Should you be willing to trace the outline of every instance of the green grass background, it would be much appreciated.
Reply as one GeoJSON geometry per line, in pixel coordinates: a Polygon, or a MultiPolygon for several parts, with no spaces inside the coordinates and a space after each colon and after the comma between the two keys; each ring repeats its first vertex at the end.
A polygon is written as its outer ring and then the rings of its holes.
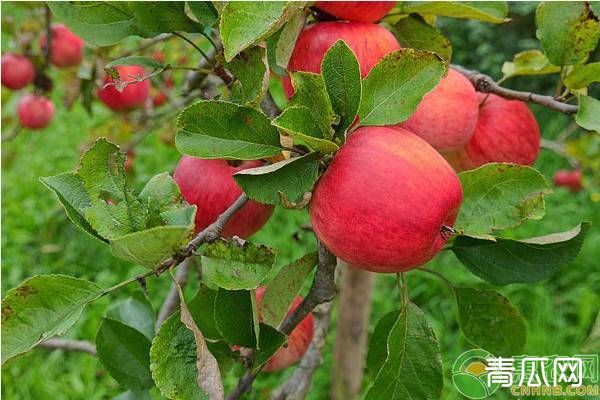
{"type": "MultiPolygon", "coordinates": [[[[2,293],[28,277],[38,274],[61,273],[92,280],[103,286],[109,286],[140,272],[142,268],[114,258],[107,247],[79,231],[68,221],[55,196],[38,182],[39,177],[52,175],[76,168],[81,144],[88,142],[114,124],[115,117],[98,104],[94,104],[94,116],[90,117],[77,103],[69,112],[59,105],[53,123],[41,132],[25,131],[14,140],[2,145],[2,293]]],[[[570,265],[548,280],[534,285],[515,284],[499,288],[516,306],[527,319],[528,331],[526,353],[534,355],[575,354],[588,334],[600,306],[600,204],[591,202],[589,192],[572,194],[563,189],[556,189],[546,200],[546,217],[541,221],[528,222],[517,229],[505,232],[507,236],[521,238],[570,229],[581,221],[592,221],[593,225],[579,257],[570,265]]],[[[124,391],[109,375],[97,359],[85,354],[37,349],[7,364],[2,371],[1,387],[4,399],[80,399],[85,400],[110,399],[124,391]]],[[[454,62],[481,69],[498,77],[501,62],[521,50],[534,47],[532,4],[511,7],[515,21],[507,26],[496,27],[476,22],[440,19],[439,23],[455,45],[454,62]],[[475,39],[478,46],[469,45],[475,39]]],[[[411,299],[424,310],[440,341],[445,369],[445,399],[460,398],[451,383],[449,371],[457,355],[472,347],[459,332],[455,303],[448,289],[434,277],[416,271],[408,274],[411,299]]],[[[278,248],[278,267],[314,249],[314,239],[306,232],[297,233],[300,224],[309,222],[306,212],[278,209],[270,221],[252,240],[278,248]]],[[[153,174],[172,170],[179,156],[173,147],[162,142],[159,136],[172,133],[172,124],[155,131],[138,147],[134,173],[130,177],[132,184],[139,189],[153,174]]],[[[102,316],[111,302],[124,297],[137,288],[131,287],[92,304],[69,333],[69,337],[93,341],[102,316]]],[[[371,330],[379,318],[399,306],[400,298],[393,275],[378,275],[374,292],[371,330]]],[[[427,266],[443,273],[455,284],[482,287],[488,286],[467,271],[451,253],[444,252],[427,266]]],[[[324,354],[324,366],[317,371],[309,399],[322,399],[328,396],[336,318],[335,311],[324,354]]],[[[533,106],[545,138],[554,138],[569,123],[569,118],[533,106]]],[[[549,180],[556,169],[567,167],[566,161],[543,149],[536,166],[549,180]]],[[[282,377],[291,374],[291,369],[277,374],[265,374],[259,378],[251,398],[264,398],[282,377]]],[[[157,310],[169,285],[168,280],[152,278],[147,281],[150,299],[157,310]]],[[[534,88],[551,93],[552,78],[527,78],[508,83],[515,88],[534,88]]],[[[8,127],[14,118],[16,97],[2,91],[2,124],[8,127]]],[[[225,378],[228,390],[235,384],[240,369],[235,369],[225,378]]],[[[61,104],[63,91],[59,86],[52,96],[56,104],[61,104]]],[[[508,398],[505,393],[497,393],[494,398],[508,398]]],[[[60,76],[71,72],[58,72],[56,82],[60,82],[60,76]]],[[[161,398],[154,389],[152,398],[161,398]]],[[[3,36],[3,50],[8,46],[3,36]]]]}

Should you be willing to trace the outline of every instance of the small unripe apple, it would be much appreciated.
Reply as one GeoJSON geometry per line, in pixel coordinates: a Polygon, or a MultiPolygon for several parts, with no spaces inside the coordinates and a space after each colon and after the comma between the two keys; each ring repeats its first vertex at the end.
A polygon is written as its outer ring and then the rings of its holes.
{"type": "Polygon", "coordinates": [[[538,124],[533,114],[524,102],[513,100],[508,100],[493,94],[477,93],[480,104],[478,121],[473,135],[464,148],[448,155],[449,162],[459,171],[473,169],[485,164],[493,162],[505,162],[523,165],[533,165],[539,152],[540,146],[540,132],[538,124]]]}
{"type": "Polygon", "coordinates": [[[382,127],[364,127],[356,130],[338,152],[330,165],[317,184],[310,206],[310,215],[313,228],[317,236],[336,256],[358,268],[376,272],[398,273],[419,267],[434,257],[443,247],[447,239],[447,233],[454,222],[462,201],[462,188],[457,175],[443,157],[425,141],[409,131],[382,127]]]}
{"type": "MultiPolygon", "coordinates": [[[[174,178],[178,185],[184,198],[191,204],[195,204],[198,208],[196,213],[195,228],[197,233],[208,226],[240,196],[242,192],[239,186],[235,182],[232,175],[244,169],[257,167],[262,165],[262,161],[242,161],[237,165],[231,165],[228,161],[219,159],[207,160],[186,156],[182,156],[174,172],[174,178]]],[[[267,222],[273,211],[273,206],[260,203],[250,200],[233,216],[225,226],[221,236],[226,237],[238,236],[242,238],[247,238],[256,232],[267,222]]]]}
{"type": "MultiPolygon", "coordinates": [[[[72,67],[80,64],[83,56],[84,41],[65,26],[61,24],[53,24],[51,28],[51,34],[52,36],[50,54],[50,62],[54,65],[60,68],[72,67]]],[[[45,35],[40,36],[40,48],[44,50],[47,43],[47,39],[45,35]]]]}
{"type": "Polygon", "coordinates": [[[1,56],[1,84],[9,89],[16,90],[23,88],[33,82],[35,75],[35,70],[33,65],[29,59],[20,55],[11,53],[7,53],[1,56]]]}
{"type": "MultiPolygon", "coordinates": [[[[387,54],[400,49],[400,45],[392,33],[377,24],[354,22],[322,22],[313,24],[304,29],[298,38],[288,64],[287,71],[303,71],[315,73],[319,73],[322,61],[328,49],[339,40],[343,40],[355,54],[359,64],[361,75],[363,79],[377,63],[387,54]]],[[[291,97],[293,93],[290,78],[287,76],[282,78],[286,96],[291,97]]]]}
{"type": "Polygon", "coordinates": [[[466,145],[473,134],[477,123],[479,110],[476,90],[468,79],[453,69],[449,69],[448,73],[432,91],[424,96],[415,113],[408,120],[397,125],[418,135],[440,152],[445,153],[458,150],[466,145]]]}
{"type": "Polygon", "coordinates": [[[54,116],[54,106],[51,100],[43,96],[29,94],[22,97],[18,102],[17,111],[20,122],[22,126],[32,129],[41,129],[47,126],[54,116]]]}
{"type": "MultiPolygon", "coordinates": [[[[130,83],[120,92],[116,89],[114,85],[105,86],[106,84],[114,82],[110,76],[106,76],[103,87],[98,90],[98,96],[103,103],[112,110],[127,110],[142,106],[148,98],[150,91],[150,81],[146,80],[139,82],[130,83]]],[[[137,77],[144,76],[144,69],[139,66],[117,66],[116,69],[121,80],[126,81],[133,81],[137,77]]]]}
{"type": "MultiPolygon", "coordinates": [[[[287,346],[281,347],[265,365],[262,370],[266,372],[278,371],[286,368],[298,362],[306,352],[312,340],[314,331],[314,323],[312,314],[310,312],[294,329],[288,337],[287,342],[287,346]]],[[[287,315],[289,316],[302,302],[302,298],[297,295],[287,315]]],[[[264,287],[256,289],[257,303],[260,313],[260,306],[264,292],[264,287]]]]}
{"type": "Polygon", "coordinates": [[[315,5],[317,8],[333,16],[343,20],[359,22],[377,22],[382,18],[395,6],[396,2],[394,1],[318,1],[315,5]]]}
{"type": "Polygon", "coordinates": [[[572,171],[566,170],[559,170],[554,174],[553,179],[556,186],[568,188],[572,193],[580,192],[583,188],[582,181],[582,174],[581,170],[577,169],[572,171]]]}

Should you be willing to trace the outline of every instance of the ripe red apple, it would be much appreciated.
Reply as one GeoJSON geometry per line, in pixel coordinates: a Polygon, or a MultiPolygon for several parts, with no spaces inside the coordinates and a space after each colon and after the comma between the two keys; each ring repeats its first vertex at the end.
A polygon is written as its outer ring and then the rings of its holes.
{"type": "Polygon", "coordinates": [[[476,91],[467,78],[453,69],[449,69],[447,76],[443,78],[433,91],[424,96],[415,113],[406,121],[402,122],[398,126],[406,129],[418,135],[440,152],[445,153],[457,150],[465,146],[473,134],[477,123],[479,108],[476,91]]]}
{"type": "MultiPolygon", "coordinates": [[[[149,96],[150,88],[150,80],[143,80],[145,81],[128,84],[121,93],[116,89],[114,85],[104,86],[98,90],[98,96],[102,102],[112,110],[127,110],[142,106],[149,96]]],[[[119,74],[120,79],[124,81],[133,81],[135,77],[139,77],[144,75],[144,69],[139,66],[119,66],[115,67],[119,74]]],[[[107,75],[104,81],[105,85],[114,81],[107,75]]]]}
{"type": "Polygon", "coordinates": [[[524,102],[513,100],[508,100],[493,94],[489,94],[479,93],[478,98],[480,105],[478,121],[473,136],[464,148],[452,154],[448,154],[448,159],[457,170],[464,170],[473,169],[490,162],[506,162],[524,165],[533,165],[539,152],[540,146],[540,133],[538,124],[533,114],[524,102]]]}
{"type": "Polygon", "coordinates": [[[439,153],[425,141],[409,131],[384,127],[363,127],[355,131],[339,151],[317,185],[310,206],[311,223],[316,234],[335,255],[358,268],[376,272],[402,272],[418,267],[430,260],[441,250],[447,239],[444,226],[451,227],[458,213],[462,199],[462,189],[457,175],[439,153]]]}
{"type": "Polygon", "coordinates": [[[396,2],[394,1],[371,1],[367,2],[363,1],[318,1],[315,5],[317,8],[331,15],[343,20],[359,22],[376,22],[382,18],[395,6],[396,2]]]}
{"type": "MultiPolygon", "coordinates": [[[[51,28],[51,34],[52,36],[50,54],[50,60],[52,64],[60,68],[71,67],[80,64],[83,56],[84,41],[65,26],[61,24],[53,24],[51,28]]],[[[43,34],[40,38],[40,48],[44,50],[48,39],[43,34]]]]}
{"type": "Polygon", "coordinates": [[[566,170],[558,170],[554,175],[553,180],[556,186],[568,188],[571,192],[575,193],[580,191],[583,189],[582,180],[582,174],[581,170],[577,169],[572,171],[566,170]]]}
{"type": "MultiPolygon", "coordinates": [[[[294,364],[300,360],[307,350],[313,337],[314,329],[314,323],[312,314],[310,312],[294,329],[288,337],[287,343],[287,347],[281,347],[265,365],[263,371],[269,372],[282,370],[294,364]]],[[[265,291],[263,287],[256,289],[257,303],[260,311],[260,304],[265,291]]],[[[299,306],[302,301],[301,297],[297,296],[294,301],[287,315],[289,315],[299,306]]]]}
{"type": "MultiPolygon", "coordinates": [[[[207,227],[239,197],[242,192],[233,179],[232,175],[244,169],[257,167],[262,165],[262,161],[242,161],[237,166],[231,165],[224,159],[207,160],[186,156],[182,156],[174,172],[174,178],[180,188],[182,194],[189,203],[197,205],[198,209],[196,215],[196,233],[207,227]]],[[[242,238],[247,238],[257,231],[266,223],[273,211],[273,206],[252,201],[248,201],[226,224],[222,233],[222,237],[231,237],[236,235],[242,238]]]]}
{"type": "MultiPolygon", "coordinates": [[[[353,51],[358,61],[361,73],[361,77],[365,77],[381,58],[389,53],[400,49],[400,45],[392,33],[377,24],[354,22],[322,22],[313,24],[304,29],[296,43],[288,64],[288,71],[304,71],[316,73],[320,72],[321,63],[328,49],[339,40],[344,40],[353,51]]],[[[282,78],[286,96],[291,97],[294,91],[288,76],[282,78]]]]}
{"type": "Polygon", "coordinates": [[[7,53],[1,56],[1,84],[9,89],[16,90],[23,88],[33,82],[35,75],[35,70],[33,65],[29,59],[20,55],[12,53],[7,53]]]}
{"type": "Polygon", "coordinates": [[[19,120],[22,126],[32,129],[41,129],[47,126],[53,118],[54,112],[54,106],[51,100],[43,96],[29,94],[22,97],[18,102],[17,109],[19,120]]]}

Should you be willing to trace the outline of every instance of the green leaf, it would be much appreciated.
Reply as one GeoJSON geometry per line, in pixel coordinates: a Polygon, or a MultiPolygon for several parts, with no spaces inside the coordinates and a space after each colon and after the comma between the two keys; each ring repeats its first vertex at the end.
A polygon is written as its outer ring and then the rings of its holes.
{"type": "Polygon", "coordinates": [[[573,69],[566,77],[563,81],[566,87],[572,90],[578,89],[582,89],[587,87],[591,84],[596,82],[600,82],[600,62],[583,65],[576,65],[573,69]]]}
{"type": "Polygon", "coordinates": [[[285,134],[293,137],[295,141],[303,142],[313,149],[322,153],[329,153],[337,151],[338,146],[329,140],[333,137],[334,131],[331,125],[337,122],[337,118],[333,111],[332,105],[326,90],[324,81],[321,75],[305,72],[291,72],[291,82],[294,89],[294,95],[281,115],[273,120],[272,124],[281,130],[285,134]]]}
{"type": "Polygon", "coordinates": [[[208,289],[206,286],[202,285],[196,295],[188,304],[189,310],[193,317],[196,324],[206,338],[206,339],[215,341],[222,339],[221,335],[216,326],[216,322],[214,319],[214,304],[217,293],[217,291],[208,289]]]}
{"type": "Polygon", "coordinates": [[[592,131],[600,132],[600,100],[593,98],[589,96],[579,96],[579,109],[575,117],[577,124],[585,129],[592,131]]]}
{"type": "Polygon", "coordinates": [[[400,20],[394,25],[392,31],[403,48],[409,48],[432,51],[436,53],[449,63],[452,53],[452,47],[449,41],[439,30],[425,22],[422,17],[417,14],[413,14],[400,20]]]}
{"type": "Polygon", "coordinates": [[[202,254],[203,280],[219,287],[232,290],[237,289],[254,289],[258,287],[273,267],[275,259],[275,251],[267,246],[259,245],[246,241],[242,244],[234,239],[222,239],[203,246],[202,254]]]}
{"type": "Polygon", "coordinates": [[[256,372],[259,367],[265,364],[277,351],[286,341],[286,335],[279,332],[274,328],[268,325],[261,323],[260,326],[260,330],[259,347],[255,354],[253,367],[256,372]]]}
{"type": "Polygon", "coordinates": [[[256,338],[253,320],[253,312],[250,292],[245,290],[236,290],[232,291],[223,289],[219,289],[215,299],[214,308],[214,318],[217,328],[225,340],[231,345],[237,345],[250,348],[256,348],[256,338]]]}
{"type": "Polygon", "coordinates": [[[182,203],[184,199],[176,182],[166,171],[165,173],[157,174],[148,181],[140,193],[139,198],[151,208],[154,208],[161,212],[175,208],[182,203]]]}
{"type": "Polygon", "coordinates": [[[318,256],[316,252],[311,252],[283,267],[275,277],[266,286],[261,303],[261,316],[264,323],[274,327],[278,327],[285,317],[287,313],[301,289],[307,277],[317,264],[318,260],[318,256]]]}
{"type": "Polygon", "coordinates": [[[123,57],[112,61],[105,65],[105,68],[112,68],[118,66],[127,66],[136,65],[156,70],[164,69],[166,66],[160,62],[152,58],[140,56],[129,56],[127,57],[123,57]]]}
{"type": "Polygon", "coordinates": [[[153,37],[159,34],[173,31],[196,32],[202,31],[203,25],[195,22],[188,17],[184,11],[185,2],[163,2],[139,3],[88,1],[81,2],[65,2],[49,4],[54,16],[65,24],[88,43],[98,46],[110,46],[129,36],[153,37]]]}
{"type": "Polygon", "coordinates": [[[515,55],[512,62],[503,62],[502,71],[504,78],[526,75],[537,75],[552,74],[560,72],[560,67],[552,64],[547,58],[545,54],[539,50],[526,50],[515,55]]]}
{"type": "Polygon", "coordinates": [[[278,133],[265,115],[256,109],[222,101],[200,101],[186,108],[180,115],[178,119],[178,125],[180,129],[176,137],[176,146],[181,153],[201,158],[212,159],[218,158],[244,160],[253,160],[278,155],[282,150],[278,133]]]}
{"type": "Polygon", "coordinates": [[[230,61],[238,54],[242,51],[266,38],[281,28],[286,21],[300,9],[305,5],[301,2],[296,3],[292,2],[274,1],[276,2],[228,2],[222,9],[220,13],[220,22],[219,29],[224,49],[224,53],[226,61],[230,61]]]}
{"type": "Polygon", "coordinates": [[[171,400],[204,400],[208,398],[197,385],[193,384],[197,379],[196,354],[196,346],[193,333],[180,321],[180,313],[176,312],[162,324],[157,335],[153,341],[150,351],[150,366],[153,380],[163,396],[171,400]]]}
{"type": "Polygon", "coordinates": [[[162,261],[174,254],[186,244],[193,234],[193,213],[191,217],[190,225],[186,226],[160,226],[128,234],[111,240],[110,244],[113,255],[120,258],[131,261],[149,268],[153,268],[162,261]]]}
{"type": "Polygon", "coordinates": [[[503,285],[511,283],[532,283],[548,278],[575,259],[582,245],[586,233],[589,228],[590,223],[583,223],[569,231],[523,240],[516,240],[496,238],[496,241],[478,239],[460,235],[453,244],[452,249],[459,260],[474,274],[487,281],[497,285],[503,285]]]}
{"type": "Polygon", "coordinates": [[[296,201],[306,192],[311,191],[317,179],[318,173],[319,157],[319,153],[311,153],[302,156],[288,159],[264,166],[243,170],[233,175],[234,179],[248,197],[259,202],[269,204],[279,204],[279,192],[283,193],[286,197],[292,201],[296,201]]]}
{"type": "Polygon", "coordinates": [[[275,49],[275,56],[276,64],[281,68],[286,69],[290,58],[295,46],[296,41],[304,27],[308,16],[308,12],[304,11],[302,12],[295,13],[283,27],[277,41],[275,49]]]}
{"type": "Polygon", "coordinates": [[[483,238],[493,238],[489,235],[495,230],[514,227],[529,219],[541,219],[544,214],[544,195],[552,192],[542,175],[531,167],[502,163],[490,163],[471,171],[461,172],[459,176],[463,189],[463,202],[455,227],[465,235],[483,238]]]}
{"type": "Polygon", "coordinates": [[[343,133],[351,126],[357,114],[360,105],[362,88],[359,65],[355,55],[343,40],[338,40],[326,53],[321,64],[321,71],[327,92],[332,105],[333,111],[339,116],[340,121],[336,128],[336,133],[343,138],[343,133]]]}
{"type": "Polygon", "coordinates": [[[508,8],[507,3],[503,1],[490,1],[480,2],[466,1],[462,2],[442,1],[422,1],[406,2],[401,2],[400,11],[405,14],[418,13],[428,15],[434,15],[468,19],[473,19],[493,23],[502,23],[510,20],[507,18],[508,8]]]}
{"type": "Polygon", "coordinates": [[[399,317],[400,311],[393,311],[384,315],[377,323],[373,332],[370,337],[366,362],[369,375],[374,378],[380,370],[387,357],[387,343],[390,331],[391,331],[399,317]]]}
{"type": "Polygon", "coordinates": [[[547,1],[540,3],[536,10],[536,23],[537,29],[536,34],[548,59],[555,65],[559,66],[576,64],[588,58],[590,52],[595,48],[600,37],[600,23],[597,17],[591,13],[585,2],[551,2],[547,1]]]}
{"type": "Polygon", "coordinates": [[[147,391],[126,391],[113,398],[112,400],[152,400],[149,392],[147,391]]]}
{"type": "Polygon", "coordinates": [[[108,241],[98,234],[92,227],[85,218],[84,211],[87,208],[92,206],[91,200],[85,189],[82,179],[77,174],[71,173],[65,173],[49,177],[41,177],[40,180],[45,186],[54,191],[65,210],[68,217],[76,226],[93,237],[106,242],[108,241]]]}
{"type": "Polygon", "coordinates": [[[96,337],[96,343],[98,355],[101,362],[107,369],[113,378],[126,388],[133,390],[140,390],[152,388],[153,383],[150,371],[150,362],[149,355],[151,343],[149,339],[140,332],[133,328],[118,321],[104,318],[96,337]]]}
{"type": "Polygon", "coordinates": [[[55,336],[64,334],[77,320],[88,303],[95,299],[102,293],[102,289],[93,282],[62,275],[44,275],[33,277],[23,282],[19,286],[8,291],[2,301],[1,334],[1,355],[2,363],[13,357],[26,352],[43,341],[55,336]]]}
{"type": "Polygon", "coordinates": [[[447,71],[447,66],[437,54],[422,50],[404,49],[387,54],[370,72],[363,82],[363,92],[359,112],[361,126],[379,126],[396,124],[405,120],[416,111],[417,107],[424,95],[433,90],[447,71]]]}
{"type": "Polygon", "coordinates": [[[149,301],[141,291],[137,291],[126,299],[118,302],[111,307],[107,313],[107,317],[120,322],[142,333],[151,341],[155,335],[155,314],[149,301]]]}
{"type": "Polygon", "coordinates": [[[276,58],[277,54],[277,48],[283,28],[282,28],[266,39],[267,54],[270,70],[276,74],[280,76],[287,76],[287,70],[279,66],[276,58]]]}
{"type": "Polygon", "coordinates": [[[188,1],[187,4],[190,9],[192,13],[200,23],[206,27],[210,27],[214,25],[218,19],[218,13],[214,5],[209,1],[188,1]]]}
{"type": "Polygon", "coordinates": [[[266,49],[261,46],[255,46],[240,53],[230,62],[225,64],[225,67],[229,69],[241,84],[241,88],[242,102],[254,105],[258,104],[268,89],[269,77],[268,62],[266,49]]]}
{"type": "Polygon", "coordinates": [[[438,342],[422,311],[416,305],[409,303],[400,313],[387,338],[387,356],[379,372],[366,393],[365,400],[424,399],[440,399],[443,385],[442,365],[438,342]]]}
{"type": "Polygon", "coordinates": [[[600,311],[596,318],[595,323],[589,335],[583,343],[581,348],[582,352],[589,354],[600,353],[600,311]]]}
{"type": "Polygon", "coordinates": [[[454,288],[458,309],[460,326],[464,335],[471,343],[492,353],[497,356],[509,356],[521,354],[524,348],[526,340],[526,327],[524,319],[516,308],[512,305],[508,299],[499,293],[491,290],[481,290],[469,288],[454,288]]]}

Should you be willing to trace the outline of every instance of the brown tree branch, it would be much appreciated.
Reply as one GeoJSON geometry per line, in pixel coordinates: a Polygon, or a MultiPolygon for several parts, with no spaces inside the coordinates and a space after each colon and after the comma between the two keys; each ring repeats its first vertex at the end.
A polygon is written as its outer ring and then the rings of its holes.
{"type": "Polygon", "coordinates": [[[271,91],[267,91],[264,97],[261,102],[261,108],[269,118],[274,118],[281,114],[281,109],[277,105],[274,100],[270,92],[271,91]]]}
{"type": "Polygon", "coordinates": [[[314,320],[314,335],[308,350],[302,358],[297,368],[287,381],[277,388],[271,396],[271,400],[300,400],[304,399],[311,385],[314,372],[322,363],[322,350],[326,342],[333,302],[329,301],[318,306],[313,310],[314,320]]]}
{"type": "Polygon", "coordinates": [[[88,341],[78,340],[74,340],[55,338],[51,338],[46,341],[39,344],[38,347],[41,347],[51,349],[58,349],[72,351],[76,351],[88,353],[92,355],[97,355],[96,346],[92,343],[88,341]]]}
{"type": "Polygon", "coordinates": [[[551,96],[537,94],[530,92],[526,92],[509,89],[500,86],[489,76],[476,71],[469,70],[457,65],[452,65],[452,68],[464,75],[473,85],[477,91],[485,93],[492,93],[507,99],[511,99],[535,103],[565,114],[573,114],[577,113],[579,106],[564,103],[551,96]]]}
{"type": "MultiPolygon", "coordinates": [[[[288,336],[298,324],[318,305],[333,300],[337,292],[335,282],[335,273],[337,262],[336,256],[332,254],[321,241],[318,241],[318,264],[313,283],[307,295],[295,310],[283,321],[278,330],[288,336]]],[[[250,391],[254,381],[260,371],[255,372],[247,372],[239,381],[235,389],[227,396],[227,400],[237,400],[245,393],[250,391]]]]}

